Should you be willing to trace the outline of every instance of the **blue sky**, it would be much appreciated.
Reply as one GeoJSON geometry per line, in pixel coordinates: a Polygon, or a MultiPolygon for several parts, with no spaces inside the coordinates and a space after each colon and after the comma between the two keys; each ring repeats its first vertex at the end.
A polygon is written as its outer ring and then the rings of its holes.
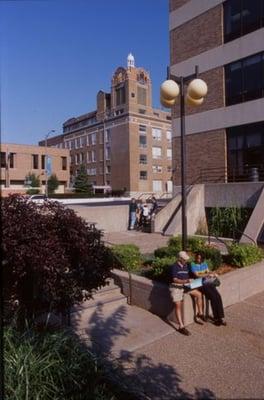
{"type": "Polygon", "coordinates": [[[52,129],[56,129],[56,134],[62,133],[62,122],[70,118],[96,109],[96,95],[99,90],[110,91],[111,77],[117,66],[126,66],[126,57],[130,51],[134,54],[136,65],[144,67],[150,71],[153,87],[153,105],[159,108],[159,85],[166,77],[166,68],[169,58],[168,0],[26,0],[10,1],[1,0],[0,5],[1,70],[1,120],[2,142],[36,144],[52,129]]]}

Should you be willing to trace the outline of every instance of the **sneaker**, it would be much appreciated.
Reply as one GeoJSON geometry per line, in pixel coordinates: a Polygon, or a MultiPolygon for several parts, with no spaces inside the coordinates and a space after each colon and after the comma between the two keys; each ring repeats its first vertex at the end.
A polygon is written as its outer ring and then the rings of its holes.
{"type": "Polygon", "coordinates": [[[226,321],[222,320],[224,319],[218,319],[220,320],[215,320],[214,323],[214,325],[219,326],[226,326],[227,325],[226,321]]]}
{"type": "Polygon", "coordinates": [[[194,322],[200,325],[204,325],[202,321],[202,318],[198,315],[197,314],[194,318],[194,322]]]}
{"type": "Polygon", "coordinates": [[[183,328],[179,328],[178,331],[180,333],[186,336],[187,336],[191,335],[190,331],[188,331],[184,326],[183,328]]]}

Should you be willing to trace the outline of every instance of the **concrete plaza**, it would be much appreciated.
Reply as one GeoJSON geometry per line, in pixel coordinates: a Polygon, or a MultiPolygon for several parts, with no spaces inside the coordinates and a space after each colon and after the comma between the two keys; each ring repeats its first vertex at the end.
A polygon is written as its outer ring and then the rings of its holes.
{"type": "Polygon", "coordinates": [[[173,325],[142,309],[127,305],[125,300],[120,299],[115,302],[99,305],[95,308],[87,309],[73,316],[74,324],[78,333],[92,344],[95,350],[103,352],[110,361],[110,365],[115,366],[115,377],[128,385],[137,388],[137,399],[165,400],[182,398],[187,399],[264,399],[264,321],[263,317],[264,309],[264,291],[226,309],[227,327],[217,327],[210,323],[206,323],[202,326],[193,324],[188,327],[191,332],[191,336],[187,337],[180,335],[173,325]]]}

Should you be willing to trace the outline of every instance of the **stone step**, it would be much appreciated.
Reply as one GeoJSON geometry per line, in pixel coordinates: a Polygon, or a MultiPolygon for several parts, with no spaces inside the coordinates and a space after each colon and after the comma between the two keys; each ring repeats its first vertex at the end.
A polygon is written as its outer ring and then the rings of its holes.
{"type": "Polygon", "coordinates": [[[98,305],[111,303],[114,302],[122,302],[127,303],[127,298],[121,292],[119,287],[115,285],[111,287],[112,288],[97,291],[93,296],[93,298],[89,300],[83,302],[82,304],[74,306],[71,310],[71,313],[78,312],[79,312],[86,309],[93,308],[97,307],[98,305]]]}

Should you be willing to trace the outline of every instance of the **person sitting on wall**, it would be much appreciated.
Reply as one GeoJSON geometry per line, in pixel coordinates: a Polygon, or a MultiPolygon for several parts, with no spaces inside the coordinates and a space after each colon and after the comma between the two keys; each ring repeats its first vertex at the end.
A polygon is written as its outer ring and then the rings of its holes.
{"type": "Polygon", "coordinates": [[[198,312],[195,316],[194,321],[202,325],[203,314],[202,293],[198,289],[188,290],[184,285],[190,284],[192,280],[189,273],[189,268],[187,264],[190,258],[188,254],[184,251],[180,251],[178,254],[178,259],[175,264],[171,265],[171,272],[172,282],[170,288],[171,295],[172,299],[175,304],[175,312],[177,320],[179,324],[178,332],[184,335],[189,336],[191,332],[184,326],[183,317],[184,295],[187,291],[194,299],[198,309],[198,312]]]}
{"type": "MultiPolygon", "coordinates": [[[[224,319],[224,311],[223,304],[221,296],[216,287],[212,284],[205,284],[199,289],[210,302],[213,314],[214,320],[214,324],[218,326],[226,325],[226,321],[224,319]]],[[[195,278],[207,277],[208,276],[215,277],[218,275],[210,273],[207,262],[206,264],[201,253],[197,252],[195,255],[195,261],[191,263],[190,267],[192,273],[195,278]]]]}
{"type": "Polygon", "coordinates": [[[136,220],[136,215],[137,205],[135,199],[136,198],[132,198],[130,203],[129,206],[129,229],[132,230],[134,229],[136,220]]]}
{"type": "Polygon", "coordinates": [[[147,203],[145,202],[142,206],[142,225],[145,226],[146,226],[149,221],[150,217],[150,211],[147,203]]]}

